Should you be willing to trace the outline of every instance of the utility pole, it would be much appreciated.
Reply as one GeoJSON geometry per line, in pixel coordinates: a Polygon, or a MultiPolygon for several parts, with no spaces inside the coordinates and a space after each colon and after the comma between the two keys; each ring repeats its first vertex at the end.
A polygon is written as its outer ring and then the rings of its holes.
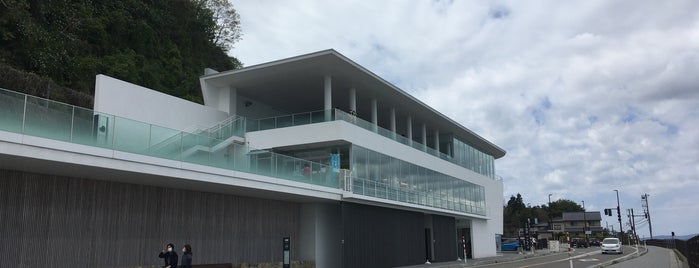
{"type": "Polygon", "coordinates": [[[621,217],[620,204],[619,199],[618,190],[613,190],[616,192],[617,202],[617,210],[618,220],[620,227],[619,234],[620,232],[620,239],[623,243],[623,227],[621,217]]]}
{"type": "MultiPolygon", "coordinates": [[[[633,220],[631,216],[631,209],[627,209],[627,215],[629,222],[628,222],[630,229],[630,234],[633,235],[633,224],[633,220]]],[[[629,241],[629,247],[631,244],[631,240],[629,237],[628,243],[629,241]]]]}
{"type": "Polygon", "coordinates": [[[586,240],[586,244],[589,243],[589,240],[587,232],[587,227],[586,214],[585,203],[583,199],[582,203],[583,205],[583,209],[584,225],[583,229],[585,236],[586,240]]]}
{"type": "Polygon", "coordinates": [[[551,198],[552,194],[548,194],[548,231],[550,232],[551,238],[552,240],[554,237],[551,215],[551,198]]]}
{"type": "Polygon", "coordinates": [[[635,227],[635,217],[634,212],[632,207],[630,210],[631,219],[631,223],[632,233],[634,237],[634,238],[638,236],[637,235],[635,227]]]}
{"type": "Polygon", "coordinates": [[[653,239],[652,226],[651,222],[651,218],[649,210],[648,201],[648,197],[649,195],[647,193],[641,196],[643,203],[642,201],[642,205],[644,208],[644,214],[648,221],[650,236],[651,239],[653,239]]]}

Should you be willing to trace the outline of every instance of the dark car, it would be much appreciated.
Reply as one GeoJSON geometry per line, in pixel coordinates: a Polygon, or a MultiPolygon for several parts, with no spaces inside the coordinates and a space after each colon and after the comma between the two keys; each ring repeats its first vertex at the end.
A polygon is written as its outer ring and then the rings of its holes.
{"type": "Polygon", "coordinates": [[[571,247],[578,248],[588,248],[589,246],[589,245],[584,238],[574,238],[571,242],[571,247]]]}
{"type": "Polygon", "coordinates": [[[589,242],[589,246],[593,246],[597,247],[601,246],[601,242],[599,240],[595,239],[590,239],[589,242]]]}

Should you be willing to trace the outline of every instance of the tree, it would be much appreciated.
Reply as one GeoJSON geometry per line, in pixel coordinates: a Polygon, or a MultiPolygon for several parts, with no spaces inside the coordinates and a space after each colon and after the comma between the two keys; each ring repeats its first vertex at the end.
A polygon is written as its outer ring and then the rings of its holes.
{"type": "Polygon", "coordinates": [[[551,218],[561,217],[563,212],[583,212],[583,207],[570,200],[564,199],[560,199],[551,203],[550,207],[543,205],[531,207],[532,206],[526,206],[522,196],[519,193],[515,196],[511,196],[504,209],[503,215],[504,221],[504,234],[507,236],[516,236],[518,230],[527,219],[530,219],[531,224],[534,224],[535,219],[538,219],[539,223],[549,221],[549,214],[551,218]]]}
{"type": "Polygon", "coordinates": [[[240,16],[233,7],[230,1],[226,0],[199,0],[199,3],[203,5],[212,12],[213,21],[215,21],[215,25],[213,25],[213,37],[212,42],[224,50],[224,51],[228,51],[233,48],[233,44],[241,39],[240,20],[240,16]]]}
{"type": "Polygon", "coordinates": [[[565,199],[560,199],[551,203],[550,209],[551,217],[553,218],[557,217],[561,217],[563,212],[584,212],[583,207],[573,201],[565,199]]]}
{"type": "Polygon", "coordinates": [[[516,236],[518,228],[520,228],[521,224],[528,218],[531,218],[531,213],[529,209],[525,206],[522,196],[518,193],[516,197],[515,196],[511,196],[504,209],[504,221],[505,235],[510,236],[516,236]]]}

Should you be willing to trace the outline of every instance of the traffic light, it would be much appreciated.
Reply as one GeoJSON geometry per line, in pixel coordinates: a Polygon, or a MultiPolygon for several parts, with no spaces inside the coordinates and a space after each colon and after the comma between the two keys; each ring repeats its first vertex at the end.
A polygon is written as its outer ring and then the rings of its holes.
{"type": "Polygon", "coordinates": [[[604,212],[606,216],[613,216],[612,209],[604,209],[604,212]]]}
{"type": "Polygon", "coordinates": [[[619,206],[617,207],[618,221],[621,223],[622,222],[621,217],[620,207],[619,206]]]}

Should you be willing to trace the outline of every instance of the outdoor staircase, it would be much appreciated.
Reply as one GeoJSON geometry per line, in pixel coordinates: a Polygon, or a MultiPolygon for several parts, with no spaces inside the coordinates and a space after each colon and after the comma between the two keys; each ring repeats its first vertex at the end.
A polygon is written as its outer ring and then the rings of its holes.
{"type": "Polygon", "coordinates": [[[160,142],[150,146],[150,151],[177,150],[182,150],[182,157],[187,157],[197,153],[204,152],[208,153],[215,152],[227,148],[231,143],[245,144],[244,133],[244,124],[245,118],[235,115],[217,123],[210,127],[205,129],[189,128],[160,142]],[[186,148],[183,141],[187,139],[204,139],[208,142],[198,142],[193,146],[186,148]]]}

